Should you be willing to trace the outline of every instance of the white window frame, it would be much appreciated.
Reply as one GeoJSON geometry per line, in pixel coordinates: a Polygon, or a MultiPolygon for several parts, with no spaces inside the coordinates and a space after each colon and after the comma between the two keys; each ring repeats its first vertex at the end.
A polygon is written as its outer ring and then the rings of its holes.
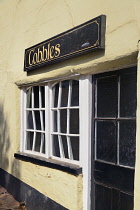
{"type": "MultiPolygon", "coordinates": [[[[67,163],[72,163],[78,165],[82,167],[83,179],[83,209],[85,210],[89,210],[91,201],[90,197],[91,187],[91,127],[92,105],[92,75],[81,75],[83,76],[73,77],[67,77],[61,80],[67,80],[74,79],[79,80],[79,119],[79,131],[80,129],[79,136],[80,136],[79,143],[79,161],[72,161],[68,159],[67,163]]],[[[52,130],[52,120],[51,111],[52,103],[51,105],[52,97],[52,82],[56,81],[56,80],[52,81],[45,84],[45,82],[39,83],[38,86],[41,85],[45,86],[45,98],[49,100],[45,100],[45,119],[46,147],[46,153],[45,155],[41,154],[38,155],[48,158],[53,155],[52,154],[51,134],[52,130]]],[[[27,88],[23,87],[22,89],[21,87],[21,132],[20,151],[27,154],[31,154],[36,155],[37,153],[25,150],[25,143],[26,137],[25,133],[26,121],[26,101],[27,97],[26,96],[26,92],[27,88]]],[[[38,85],[33,83],[32,86],[38,85]]],[[[56,159],[58,158],[54,157],[52,158],[56,159]]],[[[61,161],[60,157],[59,160],[61,161]]],[[[64,158],[63,161],[65,161],[64,158]]],[[[58,82],[60,81],[59,79],[58,82]]]]}

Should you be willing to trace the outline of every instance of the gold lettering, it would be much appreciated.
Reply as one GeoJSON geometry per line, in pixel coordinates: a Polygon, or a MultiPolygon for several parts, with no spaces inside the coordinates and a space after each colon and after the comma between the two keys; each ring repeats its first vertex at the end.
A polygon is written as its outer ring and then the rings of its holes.
{"type": "Polygon", "coordinates": [[[46,50],[44,46],[43,45],[43,50],[42,61],[46,61],[47,59],[48,53],[47,48],[46,50]]]}
{"type": "Polygon", "coordinates": [[[55,57],[61,56],[60,55],[60,44],[56,44],[55,49],[55,57]]]}
{"type": "Polygon", "coordinates": [[[33,56],[33,64],[34,64],[38,63],[38,56],[36,52],[33,56]]]}
{"type": "Polygon", "coordinates": [[[48,61],[50,58],[50,42],[48,45],[48,61]]]}
{"type": "Polygon", "coordinates": [[[50,59],[54,58],[54,48],[56,47],[52,46],[51,45],[50,52],[50,59]]]}
{"type": "Polygon", "coordinates": [[[35,51],[33,50],[32,49],[29,53],[29,65],[33,65],[33,63],[31,63],[31,53],[35,51]]]}
{"type": "Polygon", "coordinates": [[[41,62],[43,57],[42,55],[42,51],[40,51],[39,47],[38,49],[38,62],[41,62]]]}

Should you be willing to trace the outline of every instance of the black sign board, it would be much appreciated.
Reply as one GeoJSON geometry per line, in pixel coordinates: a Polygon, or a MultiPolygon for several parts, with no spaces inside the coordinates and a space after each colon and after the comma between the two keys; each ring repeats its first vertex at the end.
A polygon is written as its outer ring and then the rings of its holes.
{"type": "Polygon", "coordinates": [[[50,64],[62,61],[63,60],[70,58],[92,51],[105,48],[105,19],[106,19],[104,15],[102,15],[89,21],[65,32],[47,40],[40,43],[29,48],[25,50],[25,54],[24,71],[29,71],[50,64]]]}

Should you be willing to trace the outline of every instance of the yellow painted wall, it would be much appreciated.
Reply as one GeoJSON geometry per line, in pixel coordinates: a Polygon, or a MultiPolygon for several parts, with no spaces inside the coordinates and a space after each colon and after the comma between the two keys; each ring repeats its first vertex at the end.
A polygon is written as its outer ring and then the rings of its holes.
{"type": "MultiPolygon", "coordinates": [[[[19,85],[36,81],[42,81],[47,79],[69,75],[75,73],[86,74],[107,71],[131,64],[136,64],[138,51],[138,41],[140,38],[140,0],[119,0],[115,1],[111,0],[26,0],[0,0],[0,161],[0,167],[7,171],[38,190],[52,199],[69,209],[74,210],[78,210],[82,209],[82,176],[76,177],[60,171],[44,167],[39,166],[21,161],[15,159],[13,154],[19,150],[20,134],[20,91],[15,83],[19,85]],[[43,41],[89,20],[104,13],[107,17],[106,36],[106,47],[105,52],[95,52],[72,59],[28,73],[23,72],[24,56],[24,50],[33,45],[43,41]],[[38,180],[40,183],[38,186],[38,180]]],[[[140,202],[140,158],[139,154],[140,148],[140,144],[137,143],[136,165],[135,194],[135,210],[139,210],[140,202]]],[[[139,104],[140,99],[138,93],[138,121],[140,120],[139,115],[139,104]]],[[[139,135],[137,132],[137,142],[139,141],[139,135]]],[[[137,90],[140,90],[139,85],[137,90]]]]}

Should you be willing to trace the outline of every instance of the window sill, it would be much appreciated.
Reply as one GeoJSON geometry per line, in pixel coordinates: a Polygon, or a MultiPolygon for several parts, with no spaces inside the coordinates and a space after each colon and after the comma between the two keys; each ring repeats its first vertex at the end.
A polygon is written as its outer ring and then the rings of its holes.
{"type": "Polygon", "coordinates": [[[69,163],[64,163],[64,162],[51,159],[47,159],[43,157],[38,156],[25,153],[19,152],[20,153],[16,153],[15,152],[14,157],[21,160],[26,161],[39,165],[43,166],[48,167],[59,170],[66,172],[67,172],[74,175],[78,175],[82,173],[82,168],[79,166],[74,165],[69,163]]]}

